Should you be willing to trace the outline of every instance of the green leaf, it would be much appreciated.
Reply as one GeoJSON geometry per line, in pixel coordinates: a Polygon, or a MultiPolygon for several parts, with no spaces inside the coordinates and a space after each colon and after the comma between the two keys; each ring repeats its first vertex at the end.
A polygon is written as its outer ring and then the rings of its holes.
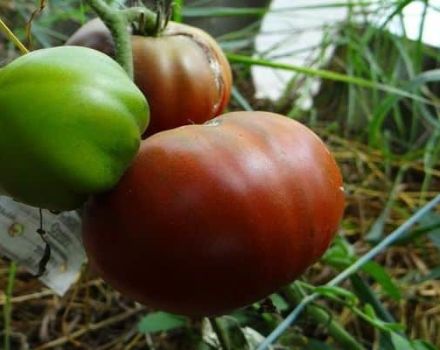
{"type": "Polygon", "coordinates": [[[409,340],[398,334],[394,332],[391,332],[391,340],[396,350],[404,350],[402,349],[409,350],[415,350],[415,349],[409,340]]]}
{"type": "Polygon", "coordinates": [[[368,316],[373,319],[377,318],[374,308],[369,304],[365,304],[363,308],[364,309],[364,313],[368,316]]]}
{"type": "Polygon", "coordinates": [[[286,310],[289,308],[289,304],[285,301],[283,297],[282,297],[278,294],[272,294],[270,297],[271,300],[277,310],[281,312],[286,310]]]}
{"type": "Polygon", "coordinates": [[[383,331],[394,332],[401,332],[404,330],[404,326],[400,323],[396,323],[384,322],[378,318],[373,307],[369,304],[366,304],[363,308],[364,319],[372,325],[377,328],[383,331]]]}
{"type": "Polygon", "coordinates": [[[385,269],[377,263],[373,261],[370,261],[363,266],[362,270],[374,278],[374,280],[380,284],[383,289],[383,291],[395,300],[401,300],[401,294],[399,289],[397,285],[393,281],[391,277],[385,269]]]}
{"type": "Polygon", "coordinates": [[[342,269],[346,268],[355,262],[356,258],[354,255],[352,247],[344,239],[339,236],[337,236],[334,241],[334,242],[331,246],[326,252],[322,258],[322,261],[327,264],[336,268],[342,269]]]}
{"type": "Polygon", "coordinates": [[[379,337],[379,349],[382,350],[395,350],[395,349],[391,340],[391,337],[390,332],[387,332],[381,331],[379,337]]]}
{"type": "Polygon", "coordinates": [[[250,327],[245,327],[241,329],[245,337],[250,348],[251,349],[256,349],[260,343],[261,344],[264,341],[265,337],[254,329],[250,327]]]}
{"type": "Polygon", "coordinates": [[[383,236],[384,229],[385,225],[385,221],[388,220],[389,212],[388,207],[386,207],[382,213],[381,213],[373,224],[368,232],[365,236],[365,240],[369,242],[374,243],[378,242],[383,236]]]}
{"type": "Polygon", "coordinates": [[[335,287],[319,286],[314,289],[314,291],[324,296],[335,299],[342,298],[347,300],[345,301],[351,304],[356,304],[358,299],[357,298],[355,294],[343,288],[339,287],[335,287]]]}
{"type": "MultiPolygon", "coordinates": [[[[372,145],[376,145],[379,143],[378,136],[382,134],[379,131],[383,124],[389,111],[395,104],[398,101],[403,97],[403,95],[391,94],[386,97],[381,104],[376,108],[376,112],[369,126],[369,140],[372,145]]],[[[435,69],[437,70],[427,71],[422,73],[418,76],[406,84],[403,90],[406,91],[412,91],[427,83],[431,82],[440,81],[440,69],[435,69]]],[[[431,123],[433,128],[438,127],[438,121],[429,119],[428,122],[431,123]]]]}
{"type": "Polygon", "coordinates": [[[411,342],[412,345],[415,350],[438,350],[438,348],[426,341],[422,340],[415,340],[411,342]]]}
{"type": "Polygon", "coordinates": [[[245,325],[251,323],[254,317],[253,310],[250,311],[249,309],[239,309],[234,311],[229,315],[232,317],[241,325],[245,325]]]}
{"type": "Polygon", "coordinates": [[[144,333],[151,333],[165,331],[183,327],[187,324],[187,319],[184,317],[176,315],[163,312],[155,312],[145,315],[141,320],[138,325],[139,332],[144,333]]]}
{"type": "Polygon", "coordinates": [[[364,280],[357,274],[353,274],[350,278],[354,291],[360,300],[371,305],[379,317],[386,322],[395,322],[395,319],[393,317],[381,302],[377,296],[372,290],[368,284],[364,282],[364,280]]]}
{"type": "Polygon", "coordinates": [[[216,333],[217,337],[221,337],[221,342],[227,350],[231,349],[238,349],[247,350],[251,348],[246,337],[244,333],[236,319],[230,316],[223,316],[211,319],[211,324],[215,333],[216,333]]]}

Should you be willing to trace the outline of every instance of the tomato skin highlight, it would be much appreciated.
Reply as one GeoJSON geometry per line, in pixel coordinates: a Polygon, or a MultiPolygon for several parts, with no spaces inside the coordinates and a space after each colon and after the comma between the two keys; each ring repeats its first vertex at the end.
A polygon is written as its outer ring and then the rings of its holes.
{"type": "Polygon", "coordinates": [[[234,112],[218,117],[204,125],[191,125],[159,133],[143,141],[137,157],[116,188],[107,194],[96,196],[87,204],[85,212],[83,240],[91,263],[106,281],[124,294],[146,305],[167,311],[192,316],[220,315],[259,300],[292,281],[323,254],[337,230],[343,212],[344,200],[341,175],[334,159],[320,139],[306,127],[293,120],[269,112],[234,112]]]}
{"type": "Polygon", "coordinates": [[[77,208],[85,202],[89,195],[109,190],[116,184],[135,156],[140,144],[141,136],[148,124],[149,114],[147,100],[117,63],[104,54],[88,48],[66,46],[33,51],[18,58],[3,68],[0,73],[0,192],[28,205],[55,210],[69,210],[77,208]]]}
{"type": "MultiPolygon", "coordinates": [[[[222,113],[229,101],[232,83],[232,73],[228,62],[220,47],[210,35],[200,29],[180,23],[170,22],[162,33],[156,37],[146,37],[138,35],[132,35],[135,82],[147,98],[151,109],[151,122],[144,136],[149,136],[157,132],[189,124],[200,124],[222,113]]],[[[103,52],[114,57],[114,45],[110,32],[100,19],[93,19],[82,27],[70,37],[66,44],[90,47],[103,52]]]]}

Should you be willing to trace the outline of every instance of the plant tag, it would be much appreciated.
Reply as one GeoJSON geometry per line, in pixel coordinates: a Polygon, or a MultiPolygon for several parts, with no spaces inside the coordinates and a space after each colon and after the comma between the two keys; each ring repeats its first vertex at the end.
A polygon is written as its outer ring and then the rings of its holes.
{"type": "MultiPolygon", "coordinates": [[[[46,232],[45,236],[51,248],[51,254],[44,273],[39,279],[61,297],[79,277],[81,268],[86,259],[85,252],[80,238],[81,226],[81,219],[77,212],[73,211],[55,214],[43,209],[42,214],[42,227],[46,232]]],[[[40,261],[44,254],[46,244],[37,231],[40,227],[40,214],[39,209],[19,203],[8,197],[0,196],[0,254],[14,261],[34,275],[38,273],[40,261]]]]}

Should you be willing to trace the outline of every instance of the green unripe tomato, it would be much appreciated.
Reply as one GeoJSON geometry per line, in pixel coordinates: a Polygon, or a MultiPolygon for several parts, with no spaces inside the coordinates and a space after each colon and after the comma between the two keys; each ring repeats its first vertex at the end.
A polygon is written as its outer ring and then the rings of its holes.
{"type": "Polygon", "coordinates": [[[100,52],[86,48],[67,46],[34,51],[15,60],[0,71],[0,192],[28,205],[55,210],[68,210],[77,208],[92,194],[107,191],[116,184],[133,159],[139,148],[141,135],[149,123],[149,109],[145,97],[116,62],[100,52]]]}

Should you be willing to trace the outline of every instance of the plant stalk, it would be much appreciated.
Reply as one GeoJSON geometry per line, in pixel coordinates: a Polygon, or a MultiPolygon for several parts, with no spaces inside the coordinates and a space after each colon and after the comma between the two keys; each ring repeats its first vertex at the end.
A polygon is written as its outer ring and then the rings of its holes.
{"type": "Polygon", "coordinates": [[[152,11],[145,7],[129,7],[131,8],[126,8],[119,11],[121,12],[128,24],[139,21],[140,17],[143,17],[144,22],[146,28],[151,29],[155,27],[156,25],[157,15],[152,11]]]}
{"type": "MultiPolygon", "coordinates": [[[[365,350],[365,348],[348,333],[337,321],[338,320],[332,318],[330,314],[317,306],[313,305],[309,305],[305,310],[305,313],[316,322],[327,326],[329,335],[339,344],[341,345],[343,349],[352,350],[365,350]]],[[[290,303],[295,304],[299,304],[303,300],[305,296],[301,289],[296,283],[283,289],[283,294],[290,303]]]]}
{"type": "Polygon", "coordinates": [[[92,8],[109,29],[113,38],[115,46],[115,59],[124,69],[132,80],[134,76],[132,47],[130,34],[128,30],[128,23],[122,11],[112,8],[102,0],[86,0],[87,2],[92,8]]]}
{"type": "Polygon", "coordinates": [[[172,5],[173,10],[173,14],[172,17],[173,21],[180,23],[183,21],[183,12],[184,0],[175,0],[172,5]]]}
{"type": "Polygon", "coordinates": [[[25,54],[29,52],[29,51],[21,42],[9,28],[2,20],[0,17],[0,31],[2,31],[7,37],[10,41],[14,43],[21,53],[21,54],[25,54]]]}

